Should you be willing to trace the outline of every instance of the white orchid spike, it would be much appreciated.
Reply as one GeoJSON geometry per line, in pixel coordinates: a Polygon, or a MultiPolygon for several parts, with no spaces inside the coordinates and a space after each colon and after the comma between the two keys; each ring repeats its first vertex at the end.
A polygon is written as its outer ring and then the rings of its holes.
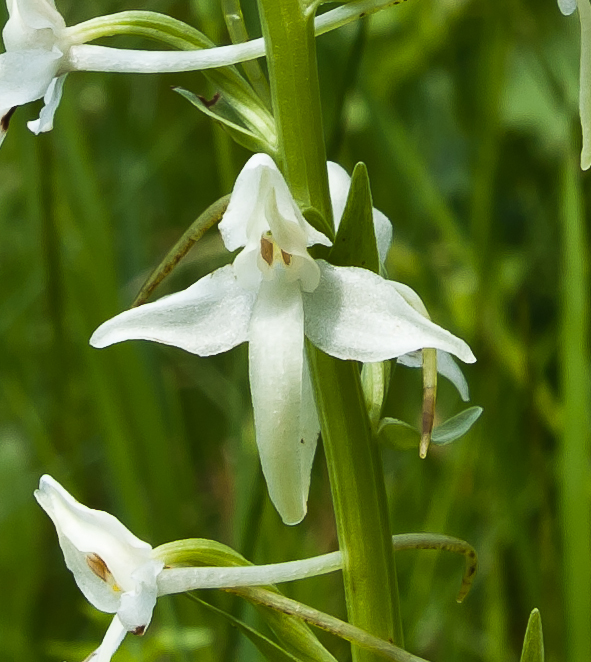
{"type": "Polygon", "coordinates": [[[558,0],[559,8],[564,15],[570,15],[578,8],[581,31],[580,74],[579,107],[582,130],[581,168],[586,171],[591,165],[591,4],[589,0],[558,0]]]}
{"type": "MultiPolygon", "coordinates": [[[[319,428],[305,353],[304,336],[327,354],[346,360],[379,362],[427,347],[450,352],[468,363],[476,360],[466,343],[425,318],[399,292],[399,285],[361,268],[335,267],[325,261],[312,259],[307,249],[314,244],[331,245],[329,240],[305,221],[271,157],[258,153],[247,162],[235,184],[228,208],[219,228],[226,248],[231,251],[242,248],[232,264],[215,271],[183,291],[118,315],[97,329],[89,342],[96,348],[131,339],[143,339],[173,345],[202,356],[224,352],[243,342],[249,342],[249,368],[257,443],[270,496],[285,523],[296,524],[305,517],[310,475],[319,428]]],[[[329,165],[332,202],[338,220],[344,207],[348,189],[339,166],[329,165]]],[[[389,242],[389,222],[377,210],[373,217],[377,236],[389,242]]]]}

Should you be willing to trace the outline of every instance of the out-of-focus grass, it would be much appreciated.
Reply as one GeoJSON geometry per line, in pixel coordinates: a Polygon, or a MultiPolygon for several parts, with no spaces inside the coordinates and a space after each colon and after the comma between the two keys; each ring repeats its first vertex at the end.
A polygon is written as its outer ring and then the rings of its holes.
{"type": "MultiPolygon", "coordinates": [[[[563,18],[554,3],[519,0],[485,3],[456,0],[414,0],[375,16],[360,30],[353,26],[318,40],[329,155],[350,170],[358,159],[368,163],[375,204],[393,220],[396,239],[387,264],[393,277],[413,286],[425,300],[434,319],[471,343],[479,362],[465,369],[474,401],[485,413],[469,436],[419,462],[418,453],[384,449],[393,532],[428,530],[463,537],[479,549],[480,569],[473,592],[462,606],[454,603],[461,573],[459,560],[431,552],[397,554],[407,643],[414,652],[434,660],[517,661],[530,610],[540,607],[548,660],[575,662],[590,658],[589,457],[588,237],[589,177],[576,169],[579,135],[576,111],[578,42],[577,17],[563,18]]],[[[17,109],[0,156],[0,367],[0,565],[4,600],[0,615],[1,651],[11,661],[83,659],[101,637],[107,622],[84,603],[64,565],[51,524],[30,496],[41,473],[50,472],[86,504],[115,513],[136,533],[155,544],[186,536],[210,537],[230,544],[256,561],[284,560],[336,548],[324,460],[320,451],[313,473],[309,517],[296,529],[282,526],[262,487],[253,436],[244,347],[208,360],[144,342],[95,351],[86,344],[96,325],[128,306],[142,278],[203,208],[228,190],[247,155],[169,88],[177,84],[207,95],[212,91],[199,73],[155,77],[78,74],[69,77],[53,133],[36,138],[24,129],[38,105],[17,109]]],[[[257,654],[222,623],[180,597],[161,599],[148,635],[125,642],[118,660],[256,660],[257,654]]],[[[218,40],[226,35],[216,1],[191,3],[93,3],[92,15],[131,8],[158,9],[193,23],[218,40]]],[[[199,245],[159,294],[181,288],[229,259],[214,232],[199,245]]],[[[386,413],[413,422],[420,414],[420,379],[416,372],[400,367],[394,371],[386,413]]],[[[338,577],[304,581],[287,589],[294,597],[341,616],[345,613],[338,577]]],[[[451,386],[440,385],[440,417],[453,414],[461,405],[451,386]]],[[[69,24],[90,17],[88,6],[59,2],[69,24]]],[[[252,621],[255,617],[227,596],[210,593],[206,597],[252,621]]],[[[333,651],[346,658],[346,646],[329,639],[333,651]]]]}

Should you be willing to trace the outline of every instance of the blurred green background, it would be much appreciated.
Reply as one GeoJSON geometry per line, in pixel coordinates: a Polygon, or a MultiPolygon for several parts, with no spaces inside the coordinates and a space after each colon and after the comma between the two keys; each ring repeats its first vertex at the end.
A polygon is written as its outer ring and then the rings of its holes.
{"type": "MultiPolygon", "coordinates": [[[[470,342],[479,362],[465,368],[473,403],[485,407],[483,415],[468,436],[420,461],[417,452],[383,448],[393,532],[431,531],[462,537],[477,548],[481,566],[472,592],[461,606],[454,601],[461,577],[461,559],[434,552],[400,552],[397,557],[407,647],[415,653],[434,661],[509,662],[518,660],[528,615],[534,606],[541,610],[548,661],[580,662],[591,659],[590,459],[588,305],[590,175],[579,172],[580,129],[577,116],[579,31],[577,16],[562,17],[554,0],[413,0],[317,40],[329,156],[350,170],[360,159],[368,165],[375,204],[393,221],[395,241],[387,263],[390,275],[419,291],[434,320],[470,342]]],[[[288,560],[337,548],[324,459],[320,448],[314,467],[308,517],[296,528],[283,527],[268,499],[260,473],[253,434],[245,347],[206,360],[169,347],[137,342],[98,351],[87,345],[97,325],[127,307],[150,270],[205,207],[228,191],[248,154],[170,88],[177,84],[209,97],[214,92],[200,73],[153,76],[81,73],[69,76],[53,132],[36,138],[25,129],[40,104],[17,109],[0,156],[0,491],[1,658],[12,661],[80,661],[97,646],[110,619],[88,606],[65,567],[52,524],[31,497],[41,473],[50,473],[85,504],[112,512],[139,536],[155,545],[182,537],[208,537],[229,544],[255,562],[288,560]]],[[[180,596],[161,599],[146,637],[127,637],[116,661],[258,661],[258,653],[222,620],[180,596]]],[[[228,41],[217,0],[57,2],[68,24],[122,9],[153,9],[188,21],[222,44],[228,41]]],[[[215,231],[204,238],[157,294],[175,291],[230,260],[215,231]]],[[[420,373],[400,367],[394,372],[385,414],[416,423],[420,414],[420,373]]],[[[345,615],[338,575],[286,586],[288,595],[341,617],[345,615]]],[[[204,597],[257,625],[256,616],[224,594],[202,592],[204,597]]],[[[444,419],[462,407],[451,385],[441,383],[438,413],[444,419]]],[[[347,660],[346,645],[322,634],[332,652],[347,660]]],[[[254,37],[257,25],[251,1],[243,3],[254,37]]],[[[108,43],[141,47],[143,42],[122,39],[108,43]]]]}

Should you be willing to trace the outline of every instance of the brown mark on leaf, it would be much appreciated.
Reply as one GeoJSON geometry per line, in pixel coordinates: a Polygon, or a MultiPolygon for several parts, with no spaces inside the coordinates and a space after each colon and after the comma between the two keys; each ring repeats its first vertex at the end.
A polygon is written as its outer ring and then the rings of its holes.
{"type": "Polygon", "coordinates": [[[210,108],[214,106],[219,100],[221,96],[219,92],[216,92],[214,96],[213,96],[211,100],[207,100],[206,98],[202,96],[198,96],[198,97],[202,103],[203,103],[206,108],[210,108]]]}
{"type": "Polygon", "coordinates": [[[0,129],[6,133],[9,127],[10,120],[15,111],[17,107],[16,105],[6,112],[0,119],[0,129]]]}
{"type": "Polygon", "coordinates": [[[270,266],[272,265],[273,261],[273,243],[263,236],[260,243],[261,247],[261,255],[264,261],[270,266]]]}

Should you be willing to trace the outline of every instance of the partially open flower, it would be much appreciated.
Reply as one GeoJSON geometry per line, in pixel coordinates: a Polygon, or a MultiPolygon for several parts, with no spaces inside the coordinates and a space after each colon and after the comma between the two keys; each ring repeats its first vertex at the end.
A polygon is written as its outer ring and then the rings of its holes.
{"type": "Polygon", "coordinates": [[[107,662],[118,648],[126,633],[142,634],[149,625],[158,594],[157,578],[164,566],[163,561],[153,557],[151,545],[137,538],[116,518],[105,512],[90,509],[76,501],[60,484],[47,474],[40,479],[39,489],[35,491],[35,497],[54,523],[67,566],[73,574],[77,585],[89,602],[98,609],[115,615],[103,642],[91,658],[95,662],[107,662]]]}

